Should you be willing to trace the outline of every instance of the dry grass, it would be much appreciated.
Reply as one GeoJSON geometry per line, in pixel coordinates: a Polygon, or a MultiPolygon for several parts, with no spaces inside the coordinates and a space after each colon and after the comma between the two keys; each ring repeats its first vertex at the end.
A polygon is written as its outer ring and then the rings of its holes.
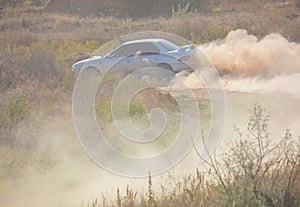
{"type": "Polygon", "coordinates": [[[38,39],[70,39],[78,41],[87,40],[96,40],[100,44],[124,34],[148,30],[156,30],[174,33],[185,37],[191,40],[193,33],[202,43],[223,37],[231,30],[239,28],[245,29],[257,36],[265,35],[274,32],[279,32],[284,36],[293,41],[299,41],[299,29],[296,28],[299,23],[299,8],[290,4],[285,7],[264,6],[260,7],[255,10],[223,10],[213,11],[207,14],[199,13],[188,13],[170,18],[160,17],[152,19],[147,19],[134,20],[129,18],[123,19],[117,19],[113,17],[106,17],[102,18],[92,17],[81,17],[65,14],[43,13],[25,13],[13,12],[3,15],[0,22],[0,29],[2,33],[2,40],[16,41],[17,37],[23,36],[24,40],[23,44],[27,44],[38,39]],[[5,34],[9,35],[8,39],[5,34]],[[18,33],[23,35],[16,35],[18,33]]]}

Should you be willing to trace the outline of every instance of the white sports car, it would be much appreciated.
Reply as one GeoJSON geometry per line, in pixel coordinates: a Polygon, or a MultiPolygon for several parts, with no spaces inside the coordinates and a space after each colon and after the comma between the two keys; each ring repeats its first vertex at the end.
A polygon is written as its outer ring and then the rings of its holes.
{"type": "Polygon", "coordinates": [[[166,40],[162,39],[141,39],[143,40],[138,40],[126,42],[109,53],[103,56],[94,56],[90,58],[77,62],[72,66],[72,71],[75,72],[84,69],[97,69],[101,74],[106,72],[110,67],[116,67],[121,70],[127,73],[132,72],[139,69],[147,67],[158,67],[169,70],[174,72],[178,72],[184,70],[190,69],[188,62],[191,58],[191,56],[195,50],[195,45],[188,45],[180,47],[166,40]]]}

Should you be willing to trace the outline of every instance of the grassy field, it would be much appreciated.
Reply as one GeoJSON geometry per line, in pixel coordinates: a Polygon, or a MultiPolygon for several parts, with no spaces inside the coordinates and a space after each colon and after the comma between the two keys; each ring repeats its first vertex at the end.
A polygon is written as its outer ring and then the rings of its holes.
{"type": "MultiPolygon", "coordinates": [[[[50,158],[46,152],[39,149],[39,142],[44,142],[39,130],[49,118],[62,116],[69,120],[72,120],[71,109],[72,92],[76,77],[71,71],[71,65],[75,62],[91,55],[103,44],[122,35],[142,31],[162,31],[176,34],[186,38],[197,44],[204,44],[217,39],[222,39],[231,31],[237,29],[245,29],[259,38],[272,33],[279,33],[291,42],[300,42],[300,8],[299,1],[262,1],[258,4],[220,1],[222,5],[207,7],[207,12],[201,12],[174,5],[173,9],[169,8],[169,15],[138,18],[92,15],[83,15],[70,10],[57,10],[57,2],[47,7],[46,1],[22,1],[16,7],[1,1],[0,27],[0,183],[4,180],[44,171],[58,164],[57,160],[50,158]]],[[[300,206],[300,175],[299,140],[294,140],[288,130],[282,141],[276,145],[271,145],[266,126],[268,117],[260,106],[255,106],[250,118],[248,132],[252,140],[238,142],[223,156],[227,159],[213,158],[207,162],[209,173],[198,172],[194,175],[188,175],[181,181],[176,181],[173,186],[162,186],[160,192],[153,192],[151,178],[149,174],[148,192],[142,193],[128,188],[123,195],[118,189],[116,199],[108,198],[102,202],[97,199],[88,206],[233,206],[300,206]]],[[[130,110],[130,117],[135,117],[146,113],[153,106],[151,94],[163,100],[170,98],[155,91],[151,91],[133,101],[130,110]]],[[[107,111],[109,100],[97,104],[97,110],[109,120],[111,115],[107,111]]]]}

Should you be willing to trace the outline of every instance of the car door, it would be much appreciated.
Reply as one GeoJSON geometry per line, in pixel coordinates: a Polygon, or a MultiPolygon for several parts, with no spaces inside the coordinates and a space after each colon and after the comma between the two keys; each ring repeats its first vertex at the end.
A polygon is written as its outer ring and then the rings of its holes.
{"type": "Polygon", "coordinates": [[[110,67],[114,70],[123,71],[121,72],[129,73],[134,71],[140,69],[147,67],[152,67],[156,66],[158,61],[159,61],[160,50],[153,43],[149,42],[137,42],[135,43],[127,44],[120,47],[115,50],[109,54],[106,61],[107,61],[106,66],[110,67]]]}
{"type": "Polygon", "coordinates": [[[135,61],[136,66],[140,69],[148,67],[155,67],[159,58],[160,52],[159,48],[156,47],[153,43],[149,42],[150,43],[139,43],[137,46],[139,50],[138,50],[135,61]]]}
{"type": "Polygon", "coordinates": [[[138,63],[138,59],[136,55],[139,50],[135,43],[130,44],[124,45],[111,52],[107,57],[106,63],[106,67],[108,67],[112,69],[117,71],[121,71],[126,73],[134,71],[138,66],[137,61],[138,63]]]}

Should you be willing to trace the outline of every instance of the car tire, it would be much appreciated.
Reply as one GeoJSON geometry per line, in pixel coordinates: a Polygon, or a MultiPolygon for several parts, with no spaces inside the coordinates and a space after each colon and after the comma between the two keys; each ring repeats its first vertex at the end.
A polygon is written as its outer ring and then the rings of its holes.
{"type": "Polygon", "coordinates": [[[82,69],[84,73],[90,76],[100,76],[101,74],[100,70],[98,68],[89,66],[90,67],[86,67],[82,69]]]}
{"type": "Polygon", "coordinates": [[[172,67],[173,66],[168,65],[170,64],[163,63],[161,64],[160,64],[157,66],[163,69],[168,70],[174,73],[174,71],[172,67]]]}

